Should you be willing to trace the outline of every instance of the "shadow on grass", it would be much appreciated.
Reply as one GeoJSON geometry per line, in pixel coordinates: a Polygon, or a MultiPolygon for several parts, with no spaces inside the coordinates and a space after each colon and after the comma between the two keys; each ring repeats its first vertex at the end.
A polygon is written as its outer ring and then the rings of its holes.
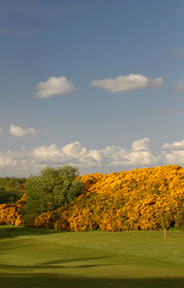
{"type": "MultiPolygon", "coordinates": [[[[22,269],[29,270],[39,269],[44,270],[51,269],[53,270],[57,268],[65,269],[82,268],[90,268],[95,267],[108,266],[112,266],[112,264],[102,264],[94,265],[96,264],[87,265],[83,265],[67,266],[62,265],[52,266],[43,266],[39,265],[31,266],[24,266],[10,265],[6,265],[0,264],[0,269],[4,269],[13,270],[11,269],[18,270],[24,270],[22,269]]],[[[87,258],[86,260],[88,260],[87,258]]]]}
{"type": "Polygon", "coordinates": [[[8,274],[4,273],[6,274],[1,274],[0,279],[1,287],[6,288],[21,288],[25,287],[30,288],[66,288],[99,288],[104,287],[104,288],[108,287],[113,288],[184,288],[184,277],[179,277],[171,278],[167,277],[151,278],[121,278],[117,279],[113,278],[106,278],[76,277],[71,275],[57,274],[49,273],[51,274],[44,274],[40,273],[34,274],[8,274]]]}
{"type": "Polygon", "coordinates": [[[47,271],[47,269],[52,269],[52,270],[60,268],[62,269],[65,268],[69,269],[78,268],[87,268],[105,266],[111,266],[115,264],[96,264],[78,265],[59,265],[57,264],[62,264],[69,263],[87,261],[94,260],[98,260],[106,258],[109,258],[109,256],[105,256],[103,257],[89,257],[85,258],[67,259],[60,259],[60,260],[44,262],[37,265],[32,266],[30,265],[23,265],[25,266],[19,265],[13,265],[3,264],[1,260],[0,265],[0,269],[5,269],[9,271],[13,270],[18,271],[22,271],[27,270],[31,271],[32,270],[39,269],[47,271]],[[57,266],[52,266],[52,265],[56,265],[57,266]]]}
{"type": "Polygon", "coordinates": [[[65,233],[67,232],[58,231],[50,229],[42,228],[32,228],[24,226],[5,225],[0,225],[0,239],[8,238],[12,238],[20,236],[35,236],[52,234],[59,233],[65,233]]]}
{"type": "Polygon", "coordinates": [[[109,258],[112,256],[105,256],[101,257],[95,257],[81,258],[69,259],[65,259],[50,261],[39,264],[42,265],[50,265],[54,264],[54,265],[65,263],[77,262],[82,261],[97,260],[102,259],[109,258]]]}

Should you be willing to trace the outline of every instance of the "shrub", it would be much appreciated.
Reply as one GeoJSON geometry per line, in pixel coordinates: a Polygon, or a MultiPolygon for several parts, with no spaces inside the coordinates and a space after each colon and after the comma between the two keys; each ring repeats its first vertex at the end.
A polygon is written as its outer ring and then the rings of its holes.
{"type": "Polygon", "coordinates": [[[11,204],[15,203],[22,197],[23,193],[24,192],[14,191],[6,191],[0,190],[0,204],[8,203],[6,204],[11,203],[11,204]]]}
{"type": "Polygon", "coordinates": [[[177,212],[177,216],[175,226],[177,228],[183,227],[184,229],[184,206],[182,209],[177,212]]]}
{"type": "Polygon", "coordinates": [[[69,203],[77,198],[85,191],[84,186],[81,180],[77,179],[78,175],[79,175],[78,168],[67,165],[55,169],[49,166],[41,171],[40,173],[34,176],[32,174],[27,181],[25,186],[28,194],[28,199],[26,204],[23,210],[24,220],[26,225],[32,225],[36,217],[43,213],[48,212],[55,210],[68,203],[69,203]]]}
{"type": "Polygon", "coordinates": [[[27,195],[25,194],[23,194],[23,195],[16,203],[12,204],[1,204],[0,207],[0,225],[5,224],[12,224],[17,226],[22,225],[23,225],[22,216],[22,208],[24,205],[27,199],[27,195]]]}
{"type": "Polygon", "coordinates": [[[82,181],[86,189],[86,194],[83,194],[70,204],[66,205],[55,211],[50,215],[49,213],[40,216],[35,223],[37,227],[53,227],[58,230],[75,231],[82,231],[98,229],[107,231],[144,230],[158,230],[161,228],[168,228],[173,227],[180,228],[184,227],[184,176],[184,169],[177,165],[170,165],[161,167],[138,169],[131,171],[107,174],[96,173],[79,177],[82,181]]]}

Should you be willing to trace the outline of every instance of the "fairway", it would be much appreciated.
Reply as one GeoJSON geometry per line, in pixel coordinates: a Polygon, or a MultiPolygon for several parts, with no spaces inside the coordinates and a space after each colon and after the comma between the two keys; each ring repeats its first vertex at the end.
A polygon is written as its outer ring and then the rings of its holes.
{"type": "Polygon", "coordinates": [[[33,288],[68,287],[66,288],[101,287],[137,287],[184,287],[184,233],[179,231],[167,231],[167,240],[164,240],[163,231],[146,231],[114,232],[114,233],[98,231],[88,232],[62,232],[51,230],[21,227],[17,227],[9,225],[2,225],[0,228],[0,288],[19,288],[23,287],[33,288]]]}

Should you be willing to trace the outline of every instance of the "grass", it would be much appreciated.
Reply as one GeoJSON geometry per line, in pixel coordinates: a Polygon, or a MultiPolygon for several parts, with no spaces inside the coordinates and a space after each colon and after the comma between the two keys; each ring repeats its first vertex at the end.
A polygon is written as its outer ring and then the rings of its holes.
{"type": "Polygon", "coordinates": [[[59,287],[76,288],[94,288],[103,287],[122,288],[169,287],[184,287],[184,233],[180,231],[167,231],[167,240],[164,240],[163,231],[137,231],[111,233],[99,231],[87,232],[59,232],[51,230],[21,227],[17,227],[9,225],[4,225],[0,227],[0,287],[5,288],[43,288],[55,288],[59,287]]]}

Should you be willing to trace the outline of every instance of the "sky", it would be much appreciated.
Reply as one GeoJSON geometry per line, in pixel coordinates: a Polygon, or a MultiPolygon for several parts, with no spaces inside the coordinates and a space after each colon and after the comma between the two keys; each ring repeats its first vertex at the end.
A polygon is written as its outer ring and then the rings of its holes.
{"type": "Polygon", "coordinates": [[[0,0],[0,166],[0,177],[29,177],[30,173],[35,174],[49,165],[56,168],[62,165],[74,165],[79,168],[80,174],[98,173],[108,173],[137,168],[161,166],[170,164],[184,166],[184,71],[184,39],[183,35],[184,19],[184,0],[157,0],[153,1],[141,0],[31,0],[0,0]]]}

